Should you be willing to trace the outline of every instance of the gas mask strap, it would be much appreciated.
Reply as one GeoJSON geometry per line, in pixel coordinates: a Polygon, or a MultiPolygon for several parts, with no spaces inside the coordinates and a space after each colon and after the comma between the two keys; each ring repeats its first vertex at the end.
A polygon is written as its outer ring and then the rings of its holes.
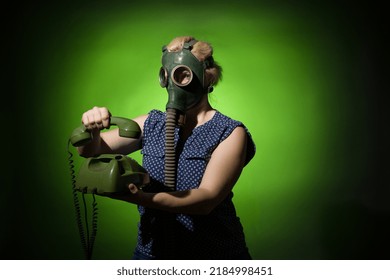
{"type": "Polygon", "coordinates": [[[198,41],[194,39],[188,42],[185,42],[183,45],[183,49],[191,50],[194,44],[196,44],[198,41]]]}

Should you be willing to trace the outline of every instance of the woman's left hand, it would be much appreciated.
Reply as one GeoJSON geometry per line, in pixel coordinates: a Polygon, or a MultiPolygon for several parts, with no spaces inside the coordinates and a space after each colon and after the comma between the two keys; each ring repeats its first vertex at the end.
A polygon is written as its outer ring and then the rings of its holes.
{"type": "Polygon", "coordinates": [[[128,186],[129,191],[128,193],[114,194],[110,194],[106,196],[110,197],[110,198],[124,201],[135,204],[138,204],[141,198],[143,193],[135,184],[131,183],[128,186]]]}

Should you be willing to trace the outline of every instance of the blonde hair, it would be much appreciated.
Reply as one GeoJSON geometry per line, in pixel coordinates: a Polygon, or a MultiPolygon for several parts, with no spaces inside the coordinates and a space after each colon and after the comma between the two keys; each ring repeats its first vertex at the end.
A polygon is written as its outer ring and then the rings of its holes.
{"type": "MultiPolygon", "coordinates": [[[[218,82],[222,80],[222,67],[218,63],[211,59],[212,63],[205,70],[205,86],[209,87],[216,86],[218,82]]],[[[193,54],[198,60],[202,62],[204,61],[213,55],[213,50],[212,46],[208,43],[203,41],[197,41],[193,46],[191,50],[193,54]]],[[[172,40],[167,46],[167,50],[170,52],[176,52],[182,50],[184,43],[189,42],[192,40],[197,40],[191,36],[180,36],[182,37],[177,37],[172,40]]]]}

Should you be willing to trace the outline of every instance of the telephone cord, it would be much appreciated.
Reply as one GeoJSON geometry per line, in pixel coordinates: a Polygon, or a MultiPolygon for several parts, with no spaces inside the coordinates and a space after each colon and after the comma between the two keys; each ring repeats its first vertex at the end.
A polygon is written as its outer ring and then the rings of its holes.
{"type": "Polygon", "coordinates": [[[82,247],[85,255],[86,259],[92,259],[92,253],[97,233],[98,210],[95,195],[95,193],[92,193],[93,200],[92,205],[92,217],[91,234],[90,236],[88,221],[88,211],[85,198],[85,193],[83,190],[82,195],[84,209],[85,227],[85,231],[82,220],[81,209],[79,199],[78,191],[76,187],[76,179],[74,168],[73,154],[69,150],[70,139],[68,142],[68,152],[69,156],[68,158],[70,169],[72,188],[73,199],[76,219],[77,224],[82,247]]]}

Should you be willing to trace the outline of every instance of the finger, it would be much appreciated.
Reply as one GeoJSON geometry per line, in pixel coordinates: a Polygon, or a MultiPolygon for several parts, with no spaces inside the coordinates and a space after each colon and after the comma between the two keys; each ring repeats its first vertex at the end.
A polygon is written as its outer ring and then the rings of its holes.
{"type": "Polygon", "coordinates": [[[138,192],[138,188],[135,186],[137,185],[135,185],[131,183],[131,185],[130,183],[128,187],[129,189],[132,194],[136,194],[138,192]]]}
{"type": "Polygon", "coordinates": [[[102,123],[101,109],[99,107],[95,106],[92,109],[93,119],[94,123],[98,125],[102,123]]]}
{"type": "Polygon", "coordinates": [[[94,106],[92,110],[94,115],[94,119],[98,128],[101,129],[110,127],[110,119],[111,115],[109,111],[106,107],[98,107],[94,106]]]}
{"type": "Polygon", "coordinates": [[[93,129],[93,124],[91,122],[91,117],[89,115],[89,111],[85,112],[82,116],[82,122],[85,127],[89,130],[93,129]]]}
{"type": "Polygon", "coordinates": [[[109,128],[110,126],[110,122],[111,114],[107,108],[103,107],[100,113],[101,113],[102,124],[104,128],[109,128]]]}
{"type": "Polygon", "coordinates": [[[107,108],[103,107],[98,107],[96,106],[91,109],[85,112],[82,116],[82,122],[87,129],[90,130],[97,129],[101,130],[105,128],[109,128],[110,126],[110,120],[111,114],[107,108]]]}

